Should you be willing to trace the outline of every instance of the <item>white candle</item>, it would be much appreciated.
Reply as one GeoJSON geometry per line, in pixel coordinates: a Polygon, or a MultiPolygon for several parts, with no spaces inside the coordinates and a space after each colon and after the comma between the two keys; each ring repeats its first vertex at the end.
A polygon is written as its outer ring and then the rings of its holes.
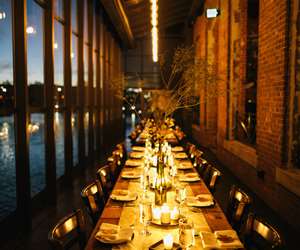
{"type": "Polygon", "coordinates": [[[179,211],[177,207],[174,207],[171,211],[170,218],[171,216],[171,220],[177,221],[179,218],[179,211]]]}
{"type": "Polygon", "coordinates": [[[160,221],[161,213],[161,209],[158,207],[154,207],[152,210],[152,217],[154,221],[160,221]]]}
{"type": "Polygon", "coordinates": [[[173,248],[173,236],[170,234],[166,235],[163,239],[164,247],[166,250],[169,250],[173,248]]]}
{"type": "Polygon", "coordinates": [[[170,210],[167,204],[164,204],[161,209],[161,223],[164,224],[169,224],[170,222],[170,210]]]}

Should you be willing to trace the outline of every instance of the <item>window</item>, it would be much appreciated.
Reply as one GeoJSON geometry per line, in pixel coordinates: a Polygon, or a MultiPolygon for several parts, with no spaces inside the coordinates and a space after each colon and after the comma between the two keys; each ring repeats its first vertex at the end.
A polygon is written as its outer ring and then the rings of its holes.
{"type": "Polygon", "coordinates": [[[248,144],[255,144],[256,138],[256,99],[257,73],[258,51],[258,33],[259,11],[259,0],[248,0],[247,9],[247,37],[246,44],[247,42],[246,51],[246,72],[245,83],[241,83],[241,97],[239,98],[239,102],[238,107],[235,114],[235,139],[248,144]]]}
{"type": "Polygon", "coordinates": [[[0,2],[0,12],[6,16],[0,20],[0,221],[16,209],[16,183],[15,160],[15,147],[14,124],[14,116],[13,112],[14,104],[13,68],[12,51],[12,21],[11,17],[12,13],[11,8],[11,0],[4,0],[0,2]]]}
{"type": "Polygon", "coordinates": [[[78,31],[77,20],[77,0],[72,0],[71,5],[71,14],[72,18],[71,23],[73,32],[77,32],[78,31]]]}
{"type": "Polygon", "coordinates": [[[54,38],[54,72],[55,94],[54,100],[55,104],[55,124],[54,128],[55,134],[55,140],[56,158],[57,178],[61,177],[64,173],[65,166],[64,161],[64,111],[63,113],[65,100],[64,95],[65,95],[64,90],[64,76],[63,57],[64,53],[63,46],[63,32],[64,26],[60,22],[56,20],[54,24],[54,29],[55,33],[54,38]]]}
{"type": "Polygon", "coordinates": [[[29,127],[28,127],[30,139],[29,143],[31,188],[31,195],[34,196],[43,190],[46,184],[45,181],[46,178],[45,173],[45,146],[44,115],[43,111],[44,101],[44,53],[43,55],[44,45],[43,35],[44,37],[43,21],[44,9],[33,0],[27,0],[27,18],[28,20],[26,29],[27,35],[27,45],[28,79],[29,101],[30,111],[31,111],[29,127]]]}

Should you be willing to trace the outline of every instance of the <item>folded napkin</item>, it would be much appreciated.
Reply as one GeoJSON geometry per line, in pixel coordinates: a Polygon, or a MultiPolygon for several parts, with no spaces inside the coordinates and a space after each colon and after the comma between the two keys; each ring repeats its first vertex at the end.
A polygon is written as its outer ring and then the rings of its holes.
{"type": "Polygon", "coordinates": [[[213,205],[214,203],[213,197],[209,194],[200,194],[202,195],[192,196],[188,196],[186,200],[187,205],[190,206],[201,207],[205,207],[213,205]]]}
{"type": "Polygon", "coordinates": [[[189,174],[182,175],[179,177],[179,181],[186,182],[190,182],[199,181],[200,179],[197,173],[187,173],[189,174]]]}
{"type": "Polygon", "coordinates": [[[172,148],[171,151],[174,152],[180,152],[184,151],[184,148],[180,146],[176,146],[172,148]]]}
{"type": "Polygon", "coordinates": [[[208,232],[200,232],[200,236],[203,248],[206,249],[211,249],[211,248],[215,249],[239,248],[243,248],[243,244],[240,241],[238,237],[236,232],[233,230],[223,230],[219,231],[215,231],[214,233],[208,232]]]}
{"type": "Polygon", "coordinates": [[[108,223],[102,223],[98,231],[95,236],[96,239],[104,243],[115,244],[123,243],[132,240],[133,230],[132,228],[121,228],[120,226],[108,223]]]}
{"type": "Polygon", "coordinates": [[[128,191],[129,190],[114,190],[110,196],[111,199],[119,201],[131,201],[136,200],[137,196],[137,193],[128,191]]]}
{"type": "Polygon", "coordinates": [[[133,146],[132,149],[133,151],[144,152],[145,151],[145,147],[139,146],[133,146]]]}
{"type": "Polygon", "coordinates": [[[132,167],[137,167],[141,165],[142,165],[143,161],[134,159],[128,159],[127,161],[126,159],[125,166],[132,167]]]}
{"type": "Polygon", "coordinates": [[[187,162],[180,162],[177,168],[177,169],[182,170],[188,169],[192,169],[193,167],[192,163],[189,161],[185,161],[187,162]]]}
{"type": "Polygon", "coordinates": [[[130,158],[143,158],[144,156],[144,152],[132,152],[129,154],[130,158]]]}
{"type": "Polygon", "coordinates": [[[130,179],[131,178],[140,178],[141,174],[139,172],[129,171],[124,171],[123,173],[122,171],[121,177],[124,178],[130,179]]]}
{"type": "Polygon", "coordinates": [[[187,154],[184,152],[178,152],[180,153],[175,153],[174,155],[176,159],[184,159],[188,158],[187,154]]]}

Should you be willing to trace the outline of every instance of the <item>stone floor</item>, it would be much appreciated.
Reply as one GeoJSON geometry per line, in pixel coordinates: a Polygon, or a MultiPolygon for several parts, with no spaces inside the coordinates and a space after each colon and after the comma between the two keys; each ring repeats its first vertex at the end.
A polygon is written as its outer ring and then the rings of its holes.
{"type": "MultiPolygon", "coordinates": [[[[25,235],[20,235],[16,234],[12,240],[9,240],[5,246],[0,246],[0,249],[5,250],[37,250],[48,249],[47,238],[48,231],[60,218],[71,212],[75,209],[84,207],[80,196],[80,192],[84,186],[93,181],[95,177],[95,171],[100,166],[87,169],[85,174],[76,176],[73,181],[73,185],[59,190],[58,201],[56,206],[51,207],[47,207],[40,211],[33,219],[33,231],[25,235]]],[[[261,216],[281,231],[286,240],[287,249],[292,250],[300,249],[296,247],[298,233],[291,228],[281,220],[279,216],[275,213],[261,200],[236,178],[234,176],[228,169],[220,163],[212,153],[204,148],[200,148],[205,152],[205,158],[216,166],[223,174],[215,194],[216,199],[224,210],[226,209],[227,199],[230,188],[232,184],[238,185],[240,187],[250,194],[253,199],[253,204],[252,211],[261,216]]],[[[92,227],[90,221],[88,221],[88,232],[91,232],[92,227]]],[[[127,135],[131,129],[127,129],[127,135]]]]}

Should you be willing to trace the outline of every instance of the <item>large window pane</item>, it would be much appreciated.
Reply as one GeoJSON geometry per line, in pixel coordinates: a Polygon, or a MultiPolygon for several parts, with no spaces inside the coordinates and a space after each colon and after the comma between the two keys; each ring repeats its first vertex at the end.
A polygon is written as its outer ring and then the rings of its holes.
{"type": "Polygon", "coordinates": [[[43,37],[44,33],[43,28],[43,9],[37,4],[32,0],[28,0],[27,13],[27,37],[28,41],[27,45],[28,51],[28,73],[29,95],[29,105],[33,107],[43,107],[44,101],[44,78],[43,59],[44,61],[43,52],[43,37]]]}
{"type": "Polygon", "coordinates": [[[55,124],[54,128],[55,134],[55,139],[56,159],[56,167],[57,169],[56,174],[57,178],[61,177],[64,173],[64,127],[64,117],[63,113],[57,112],[55,112],[55,124]]]}
{"type": "Polygon", "coordinates": [[[72,117],[72,129],[73,147],[73,163],[75,167],[77,165],[79,161],[78,156],[78,114],[77,112],[73,112],[72,117]]]}
{"type": "Polygon", "coordinates": [[[30,135],[29,152],[30,150],[30,165],[31,187],[31,195],[34,196],[45,188],[45,154],[44,131],[44,114],[40,113],[33,113],[30,117],[30,123],[28,128],[30,135]]]}
{"type": "Polygon", "coordinates": [[[87,0],[83,0],[84,2],[84,41],[87,42],[88,42],[88,2],[87,0]]]}

